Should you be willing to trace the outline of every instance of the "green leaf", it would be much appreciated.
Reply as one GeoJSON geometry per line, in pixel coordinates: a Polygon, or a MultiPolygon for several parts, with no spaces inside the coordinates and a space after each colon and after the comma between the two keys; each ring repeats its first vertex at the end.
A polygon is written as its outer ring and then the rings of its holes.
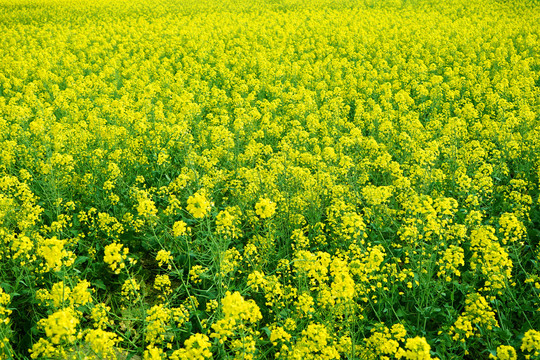
{"type": "Polygon", "coordinates": [[[94,286],[102,290],[106,290],[107,289],[105,285],[102,280],[98,279],[99,280],[95,280],[93,283],[94,286]]]}

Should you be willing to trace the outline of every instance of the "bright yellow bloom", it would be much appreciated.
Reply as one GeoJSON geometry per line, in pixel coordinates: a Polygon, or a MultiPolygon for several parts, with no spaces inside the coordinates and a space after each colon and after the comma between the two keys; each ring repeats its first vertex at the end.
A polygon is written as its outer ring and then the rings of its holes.
{"type": "Polygon", "coordinates": [[[186,223],[185,222],[180,220],[174,223],[172,231],[174,236],[177,237],[184,235],[188,232],[189,228],[188,228],[186,223]]]}
{"type": "Polygon", "coordinates": [[[108,317],[108,312],[112,309],[108,306],[107,306],[103,303],[99,303],[92,308],[91,313],[91,317],[94,323],[94,328],[104,329],[106,325],[110,324],[110,321],[108,317]]]}
{"type": "Polygon", "coordinates": [[[275,214],[276,210],[276,204],[269,199],[265,198],[261,198],[257,203],[255,206],[256,213],[259,217],[263,219],[272,217],[275,214]]]}
{"type": "Polygon", "coordinates": [[[211,210],[212,203],[210,201],[207,197],[205,191],[201,190],[188,198],[187,202],[188,204],[186,209],[189,211],[194,218],[200,219],[205,217],[207,213],[211,210]]]}
{"type": "Polygon", "coordinates": [[[104,262],[108,264],[112,271],[116,274],[120,273],[121,269],[125,268],[125,263],[124,261],[127,257],[129,250],[127,247],[123,247],[123,245],[119,243],[113,243],[106,246],[105,245],[104,262]]]}
{"type": "Polygon", "coordinates": [[[13,310],[7,309],[7,307],[11,301],[11,297],[9,294],[5,293],[2,287],[0,287],[0,324],[2,323],[6,325],[10,322],[9,316],[11,315],[12,311],[13,310]]]}
{"type": "Polygon", "coordinates": [[[236,207],[230,207],[220,212],[219,213],[216,218],[216,230],[219,234],[230,237],[236,240],[241,234],[239,217],[241,214],[240,210],[236,207]]]}
{"type": "Polygon", "coordinates": [[[191,335],[185,342],[184,347],[185,348],[174,351],[170,358],[172,360],[202,360],[211,358],[212,354],[210,350],[211,346],[209,339],[206,335],[200,334],[191,335]]]}
{"type": "Polygon", "coordinates": [[[171,262],[173,258],[170,251],[165,250],[161,249],[163,250],[159,250],[156,256],[156,261],[158,261],[158,266],[168,265],[166,267],[170,270],[172,266],[171,267],[171,262]]]}
{"type": "Polygon", "coordinates": [[[108,332],[100,328],[88,330],[85,337],[85,341],[93,352],[102,358],[107,359],[112,359],[116,358],[116,351],[115,346],[120,340],[117,335],[111,332],[108,332]]]}
{"type": "Polygon", "coordinates": [[[432,359],[430,352],[430,346],[424,337],[417,337],[413,338],[406,339],[405,349],[407,350],[399,349],[396,355],[396,358],[400,359],[403,357],[409,360],[428,360],[432,359]]]}
{"type": "Polygon", "coordinates": [[[60,240],[55,237],[48,239],[44,239],[40,242],[37,253],[45,259],[45,265],[43,269],[44,272],[52,270],[55,271],[60,271],[63,266],[69,266],[74,263],[75,258],[73,252],[69,251],[65,249],[66,244],[66,240],[60,240]]]}
{"type": "Polygon", "coordinates": [[[456,341],[461,339],[465,339],[478,334],[478,327],[483,328],[487,330],[491,330],[495,327],[499,327],[498,323],[495,317],[495,313],[491,308],[485,298],[478,293],[468,294],[465,303],[465,309],[450,329],[450,333],[456,341]]]}
{"type": "Polygon", "coordinates": [[[502,345],[497,347],[496,356],[490,354],[490,359],[503,360],[517,360],[517,354],[515,349],[511,346],[506,345],[502,345]]]}
{"type": "Polygon", "coordinates": [[[130,302],[135,299],[138,299],[139,297],[140,284],[139,283],[136,279],[132,278],[125,280],[122,286],[122,290],[121,292],[123,297],[126,302],[130,302]]]}
{"type": "Polygon", "coordinates": [[[536,359],[540,357],[540,332],[533,329],[526,331],[522,340],[521,350],[524,352],[529,352],[526,356],[527,359],[536,359]]]}
{"type": "Polygon", "coordinates": [[[143,354],[143,360],[163,360],[165,356],[165,354],[163,350],[154,346],[153,344],[152,344],[147,347],[143,354]]]}
{"type": "Polygon", "coordinates": [[[46,337],[34,344],[31,351],[32,353],[32,358],[37,358],[41,355],[48,356],[53,356],[57,354],[57,346],[69,344],[74,344],[77,338],[77,327],[79,323],[79,320],[75,311],[70,308],[66,308],[57,311],[50,315],[45,319],[43,319],[38,322],[39,327],[45,331],[46,337]]]}
{"type": "Polygon", "coordinates": [[[165,274],[166,275],[156,275],[156,277],[154,283],[154,288],[160,292],[159,296],[160,296],[161,300],[172,293],[171,284],[171,282],[169,276],[165,274]]]}

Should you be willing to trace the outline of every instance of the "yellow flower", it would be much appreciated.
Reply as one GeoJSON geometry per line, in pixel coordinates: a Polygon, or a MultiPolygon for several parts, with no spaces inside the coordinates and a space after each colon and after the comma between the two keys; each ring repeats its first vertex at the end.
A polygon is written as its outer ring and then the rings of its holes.
{"type": "Polygon", "coordinates": [[[312,297],[308,294],[302,294],[300,295],[299,295],[297,300],[295,303],[295,308],[300,317],[306,316],[311,319],[313,313],[315,312],[314,309],[314,301],[312,297]]]}
{"type": "Polygon", "coordinates": [[[466,304],[465,309],[450,329],[450,335],[454,334],[452,339],[457,340],[468,338],[479,333],[479,328],[483,328],[490,330],[494,327],[499,327],[498,323],[495,317],[495,313],[491,308],[484,297],[477,293],[468,294],[465,303],[466,304]]]}
{"type": "Polygon", "coordinates": [[[239,209],[236,207],[228,207],[226,210],[220,211],[216,218],[216,230],[219,234],[230,237],[234,239],[237,239],[241,233],[240,227],[239,215],[241,214],[239,209]]]}
{"type": "Polygon", "coordinates": [[[189,228],[188,228],[186,223],[185,222],[180,220],[180,221],[175,222],[173,225],[173,234],[176,238],[177,237],[184,235],[188,232],[189,228]]]}
{"type": "Polygon", "coordinates": [[[115,346],[120,340],[117,335],[111,332],[108,332],[100,328],[88,330],[85,337],[86,342],[95,354],[96,353],[100,358],[107,359],[114,359],[116,356],[116,351],[115,346]]]}
{"type": "Polygon", "coordinates": [[[496,236],[493,228],[489,226],[484,226],[474,229],[471,233],[471,250],[474,251],[471,258],[471,268],[475,271],[478,267],[486,281],[485,286],[479,290],[487,291],[496,291],[501,295],[502,289],[506,288],[511,276],[513,264],[506,249],[500,245],[496,236]]]}
{"type": "Polygon", "coordinates": [[[170,357],[171,360],[203,360],[211,358],[212,354],[210,350],[211,346],[209,339],[206,335],[200,334],[193,334],[185,341],[184,348],[174,351],[170,357]]]}
{"type": "Polygon", "coordinates": [[[146,320],[145,340],[151,345],[160,344],[172,340],[173,335],[170,333],[171,325],[171,321],[175,320],[179,323],[178,327],[182,325],[180,322],[185,320],[184,313],[186,312],[182,309],[171,309],[162,304],[157,304],[147,310],[145,322],[146,320]]]}
{"type": "Polygon", "coordinates": [[[0,324],[2,323],[6,325],[10,322],[9,316],[11,315],[12,311],[13,310],[7,309],[7,307],[11,301],[11,297],[9,294],[5,293],[2,287],[0,287],[0,324]]]}
{"type": "Polygon", "coordinates": [[[161,249],[163,250],[159,250],[156,256],[156,261],[158,261],[158,265],[161,267],[165,264],[169,270],[170,270],[172,266],[171,266],[170,262],[174,259],[173,258],[170,251],[165,250],[161,249]]]}
{"type": "Polygon", "coordinates": [[[135,192],[135,196],[138,203],[136,207],[138,214],[142,218],[153,220],[156,216],[158,212],[154,202],[151,198],[150,194],[144,190],[138,190],[135,192]]]}
{"type": "Polygon", "coordinates": [[[490,359],[501,360],[516,360],[517,358],[516,350],[511,346],[503,345],[497,347],[496,356],[490,354],[490,359]]]}
{"type": "Polygon", "coordinates": [[[321,324],[314,323],[307,326],[307,328],[302,331],[301,336],[291,350],[293,360],[294,359],[302,359],[311,360],[322,359],[327,360],[336,359],[340,359],[339,351],[330,343],[332,337],[325,326],[321,324]]]}
{"type": "Polygon", "coordinates": [[[363,188],[361,192],[364,198],[368,204],[374,206],[386,203],[391,197],[394,190],[392,186],[376,186],[370,185],[363,188]]]}
{"type": "Polygon", "coordinates": [[[165,354],[163,350],[154,346],[153,344],[150,344],[146,349],[143,354],[143,360],[162,360],[165,356],[165,354]]]}
{"type": "Polygon", "coordinates": [[[45,332],[47,339],[51,341],[52,344],[57,345],[63,342],[73,343],[76,339],[77,332],[76,328],[79,323],[79,321],[74,310],[70,308],[66,308],[57,311],[53,314],[49,315],[47,319],[43,319],[38,322],[38,324],[45,332]]]}
{"type": "Polygon", "coordinates": [[[276,204],[270,200],[266,198],[261,198],[257,203],[255,206],[256,213],[259,217],[263,219],[272,217],[275,213],[276,209],[276,204]]]}
{"type": "Polygon", "coordinates": [[[436,275],[444,279],[449,282],[452,281],[452,276],[461,276],[461,271],[460,273],[459,267],[464,265],[464,252],[463,248],[454,245],[450,245],[443,253],[443,258],[438,260],[437,263],[440,269],[436,275]]]}
{"type": "Polygon", "coordinates": [[[110,324],[110,321],[108,317],[108,313],[111,309],[108,305],[107,307],[104,303],[100,303],[98,304],[92,308],[91,313],[91,317],[94,323],[94,328],[104,329],[106,325],[110,324]]]}
{"type": "Polygon", "coordinates": [[[526,356],[528,359],[532,358],[536,358],[540,357],[540,332],[533,329],[526,331],[522,340],[521,350],[525,352],[526,351],[530,353],[530,354],[526,356]]]}
{"type": "Polygon", "coordinates": [[[121,293],[123,297],[126,302],[129,302],[139,297],[139,294],[140,286],[136,279],[132,278],[124,281],[122,288],[121,293]]]}
{"type": "Polygon", "coordinates": [[[214,323],[212,326],[215,332],[210,336],[216,337],[223,341],[225,339],[234,335],[234,329],[239,326],[244,327],[249,324],[254,324],[263,318],[259,308],[253,300],[246,300],[237,292],[231,293],[227,291],[222,301],[223,318],[214,323]]]}
{"type": "Polygon", "coordinates": [[[43,269],[44,272],[52,270],[55,271],[60,271],[63,266],[68,266],[72,265],[75,259],[74,253],[65,249],[66,244],[67,240],[60,240],[55,237],[50,238],[52,239],[45,239],[41,240],[38,249],[37,253],[45,259],[45,265],[43,269]]]}
{"type": "Polygon", "coordinates": [[[116,274],[120,273],[121,269],[125,268],[125,263],[124,261],[127,257],[129,250],[127,247],[123,247],[123,245],[119,243],[113,243],[105,246],[104,257],[104,262],[108,264],[112,271],[116,274]]]}
{"type": "Polygon", "coordinates": [[[273,325],[269,327],[269,328],[271,332],[270,339],[274,346],[277,346],[278,342],[281,341],[289,341],[292,336],[282,327],[273,325]]]}
{"type": "Polygon", "coordinates": [[[407,350],[399,349],[396,354],[396,358],[400,359],[403,357],[409,360],[428,360],[432,359],[430,353],[430,346],[424,337],[417,337],[413,338],[406,339],[405,349],[407,350]]]}
{"type": "Polygon", "coordinates": [[[212,204],[209,199],[208,199],[204,190],[201,190],[188,198],[187,203],[187,209],[191,215],[195,218],[199,219],[204,218],[211,209],[212,204]]]}
{"type": "Polygon", "coordinates": [[[202,281],[203,280],[199,277],[206,272],[206,269],[200,265],[194,265],[190,270],[189,272],[190,278],[191,281],[195,283],[201,283],[202,281]]]}
{"type": "Polygon", "coordinates": [[[164,298],[172,293],[171,284],[171,282],[169,276],[165,274],[166,275],[157,275],[155,279],[154,286],[155,289],[161,292],[158,296],[162,299],[166,299],[164,298]]]}
{"type": "Polygon", "coordinates": [[[92,297],[91,293],[92,291],[91,284],[86,280],[81,280],[72,290],[70,299],[73,306],[82,306],[92,302],[92,297]]]}

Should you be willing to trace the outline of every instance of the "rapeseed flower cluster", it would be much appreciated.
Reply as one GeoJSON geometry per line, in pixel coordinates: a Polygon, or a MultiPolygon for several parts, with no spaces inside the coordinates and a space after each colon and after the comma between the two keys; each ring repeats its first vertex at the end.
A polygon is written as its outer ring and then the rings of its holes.
{"type": "Polygon", "coordinates": [[[171,360],[202,360],[211,358],[212,354],[210,350],[211,346],[210,339],[205,335],[199,334],[195,334],[189,337],[185,342],[184,347],[185,348],[174,351],[170,357],[171,360]]]}
{"type": "Polygon", "coordinates": [[[209,212],[211,208],[211,204],[210,200],[206,196],[205,191],[200,191],[189,197],[187,201],[188,204],[186,208],[194,218],[202,218],[209,212]]]}
{"type": "Polygon", "coordinates": [[[490,358],[492,359],[509,360],[516,360],[517,358],[517,354],[515,349],[511,346],[505,345],[500,345],[502,346],[498,346],[496,351],[496,355],[490,354],[490,358]]]}
{"type": "Polygon", "coordinates": [[[263,219],[272,217],[275,213],[276,209],[276,204],[270,200],[266,198],[262,198],[256,203],[258,204],[255,205],[256,213],[259,217],[263,219]]]}
{"type": "Polygon", "coordinates": [[[119,243],[113,243],[106,246],[103,261],[108,264],[110,268],[115,274],[120,274],[121,270],[125,268],[125,261],[129,252],[128,248],[119,243]]]}
{"type": "Polygon", "coordinates": [[[536,359],[540,357],[540,332],[533,329],[529,329],[524,335],[522,341],[521,350],[526,353],[525,358],[528,359],[536,359]]]}
{"type": "Polygon", "coordinates": [[[495,327],[499,327],[498,323],[495,317],[495,313],[491,308],[483,296],[476,293],[467,296],[465,310],[457,319],[453,326],[450,328],[450,332],[454,334],[452,339],[465,342],[466,338],[480,335],[479,331],[484,330],[491,331],[495,327]]]}

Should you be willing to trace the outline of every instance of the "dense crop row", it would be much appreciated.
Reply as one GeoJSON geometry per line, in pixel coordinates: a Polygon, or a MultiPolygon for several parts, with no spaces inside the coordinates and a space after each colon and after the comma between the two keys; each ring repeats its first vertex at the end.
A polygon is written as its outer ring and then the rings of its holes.
{"type": "Polygon", "coordinates": [[[134,1],[0,0],[0,359],[26,359],[340,359],[521,358],[540,359],[540,7],[533,2],[402,0],[134,1]]]}

